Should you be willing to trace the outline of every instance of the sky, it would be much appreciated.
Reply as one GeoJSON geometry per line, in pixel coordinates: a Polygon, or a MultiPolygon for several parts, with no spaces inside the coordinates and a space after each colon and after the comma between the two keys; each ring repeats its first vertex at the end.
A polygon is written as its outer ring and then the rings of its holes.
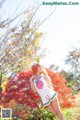
{"type": "MultiPolygon", "coordinates": [[[[18,4],[19,6],[17,10],[17,14],[24,10],[30,6],[32,5],[33,6],[41,5],[36,14],[35,20],[36,19],[40,19],[38,20],[42,21],[54,10],[53,14],[40,26],[38,30],[44,33],[44,38],[42,42],[42,48],[47,50],[46,53],[47,53],[45,58],[41,60],[41,64],[48,66],[52,64],[59,66],[62,69],[67,70],[70,68],[65,64],[64,59],[65,61],[67,54],[68,56],[68,52],[72,50],[74,47],[78,46],[78,43],[80,40],[80,2],[79,0],[75,0],[71,1],[72,2],[78,2],[79,4],[79,5],[52,5],[54,6],[48,5],[42,5],[43,1],[46,2],[54,2],[54,0],[6,0],[5,4],[4,5],[3,11],[5,11],[5,14],[8,16],[12,15],[12,12],[13,14],[18,4]]],[[[66,1],[60,0],[55,0],[58,2],[70,2],[69,0],[64,0],[66,1]]],[[[22,21],[24,19],[23,17],[22,21]]]]}

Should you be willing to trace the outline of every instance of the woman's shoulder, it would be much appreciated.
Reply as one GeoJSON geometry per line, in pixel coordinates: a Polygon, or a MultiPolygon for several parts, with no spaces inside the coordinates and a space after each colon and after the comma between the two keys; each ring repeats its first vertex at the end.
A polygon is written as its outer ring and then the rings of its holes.
{"type": "Polygon", "coordinates": [[[47,76],[48,75],[42,74],[41,73],[41,77],[46,78],[47,76]]]}
{"type": "Polygon", "coordinates": [[[31,75],[30,81],[34,80],[35,78],[34,74],[32,77],[31,75]]]}
{"type": "Polygon", "coordinates": [[[33,79],[35,76],[33,74],[30,79],[33,79]]]}
{"type": "Polygon", "coordinates": [[[47,74],[43,74],[43,73],[40,75],[45,76],[49,76],[47,74]]]}
{"type": "Polygon", "coordinates": [[[40,76],[45,76],[45,74],[41,74],[40,76]]]}
{"type": "Polygon", "coordinates": [[[50,79],[50,78],[47,74],[45,75],[46,74],[41,75],[45,78],[43,79],[50,79]]]}

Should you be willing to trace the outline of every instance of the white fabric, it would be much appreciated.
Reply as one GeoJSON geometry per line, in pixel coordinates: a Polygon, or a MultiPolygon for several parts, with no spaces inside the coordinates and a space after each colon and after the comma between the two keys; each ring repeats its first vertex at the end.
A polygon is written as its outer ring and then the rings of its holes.
{"type": "Polygon", "coordinates": [[[48,85],[45,79],[44,80],[44,75],[40,75],[40,77],[35,79],[34,80],[34,84],[35,88],[42,100],[43,106],[48,106],[46,105],[50,104],[50,103],[56,96],[57,94],[58,93],[48,87],[47,85],[48,85]]]}

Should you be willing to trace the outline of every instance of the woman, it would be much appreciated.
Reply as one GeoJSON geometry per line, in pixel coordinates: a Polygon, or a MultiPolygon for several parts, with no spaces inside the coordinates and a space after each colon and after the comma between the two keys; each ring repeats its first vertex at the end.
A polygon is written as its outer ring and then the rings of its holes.
{"type": "Polygon", "coordinates": [[[61,112],[57,96],[58,93],[53,90],[52,84],[48,75],[45,69],[45,72],[43,68],[41,65],[37,64],[36,64],[32,66],[32,69],[33,75],[30,79],[31,86],[32,90],[36,91],[39,95],[40,96],[44,107],[47,107],[52,113],[56,114],[56,116],[60,119],[58,120],[63,120],[63,116],[61,112]]]}

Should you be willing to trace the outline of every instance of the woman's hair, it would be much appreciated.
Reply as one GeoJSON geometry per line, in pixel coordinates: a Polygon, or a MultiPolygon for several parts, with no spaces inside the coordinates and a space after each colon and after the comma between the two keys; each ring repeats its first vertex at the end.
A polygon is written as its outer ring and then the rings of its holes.
{"type": "Polygon", "coordinates": [[[47,73],[44,67],[39,64],[34,64],[31,68],[34,76],[35,74],[36,76],[38,69],[39,66],[40,68],[41,66],[42,70],[41,74],[45,74],[46,76],[47,73]]]}

